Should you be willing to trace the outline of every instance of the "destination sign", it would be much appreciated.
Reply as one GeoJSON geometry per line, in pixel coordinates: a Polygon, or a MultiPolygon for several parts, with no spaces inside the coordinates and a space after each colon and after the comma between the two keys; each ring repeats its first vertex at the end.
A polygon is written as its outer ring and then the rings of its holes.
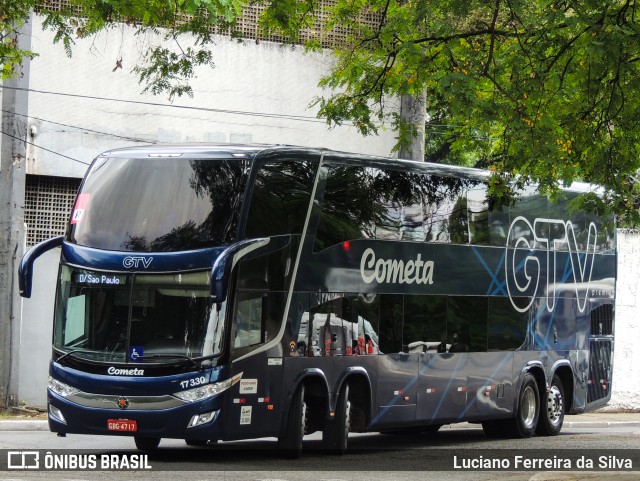
{"type": "Polygon", "coordinates": [[[124,285],[126,282],[126,276],[124,275],[109,274],[103,273],[97,273],[81,272],[75,274],[75,282],[78,284],[105,285],[124,285]]]}

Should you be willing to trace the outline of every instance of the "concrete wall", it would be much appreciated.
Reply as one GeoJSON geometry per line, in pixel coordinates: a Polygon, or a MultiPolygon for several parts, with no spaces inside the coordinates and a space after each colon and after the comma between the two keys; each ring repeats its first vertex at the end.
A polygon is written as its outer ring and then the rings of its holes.
{"type": "Polygon", "coordinates": [[[640,411],[640,376],[636,369],[640,364],[640,233],[618,230],[618,245],[619,249],[617,290],[616,295],[614,365],[612,398],[605,410],[626,411],[640,411]]]}
{"type": "Polygon", "coordinates": [[[285,47],[269,42],[239,41],[219,36],[214,49],[215,69],[201,68],[192,83],[195,97],[175,98],[173,103],[164,97],[140,94],[142,87],[131,70],[140,59],[141,44],[154,43],[159,39],[134,37],[132,28],[125,27],[91,41],[78,42],[69,60],[60,45],[52,45],[52,34],[43,30],[37,16],[34,20],[32,49],[42,54],[31,62],[29,114],[34,143],[45,147],[53,152],[30,147],[28,173],[37,174],[81,177],[88,166],[52,153],[56,152],[88,163],[99,153],[112,148],[136,144],[131,139],[154,142],[216,142],[286,144],[317,147],[388,156],[395,142],[393,132],[383,130],[380,136],[363,138],[350,123],[329,130],[324,120],[316,118],[317,109],[308,107],[312,100],[324,92],[316,86],[333,60],[330,53],[305,54],[300,47],[285,47]],[[123,68],[113,71],[117,59],[122,58],[123,68]]]}

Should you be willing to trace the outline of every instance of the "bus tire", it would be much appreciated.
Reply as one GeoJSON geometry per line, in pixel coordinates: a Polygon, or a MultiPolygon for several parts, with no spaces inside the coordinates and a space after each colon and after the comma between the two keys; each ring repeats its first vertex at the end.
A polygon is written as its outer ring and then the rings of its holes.
{"type": "Polygon", "coordinates": [[[331,454],[343,455],[346,452],[348,443],[348,437],[351,427],[351,414],[352,416],[351,402],[349,398],[349,393],[350,387],[348,383],[345,383],[338,396],[334,419],[326,423],[325,429],[323,433],[323,437],[327,450],[331,454]]]}
{"type": "Polygon", "coordinates": [[[302,450],[302,441],[305,433],[306,415],[307,407],[304,399],[305,389],[303,384],[301,384],[294,395],[288,414],[284,433],[279,440],[279,446],[284,456],[288,458],[296,459],[300,457],[302,450]]]}
{"type": "Polygon", "coordinates": [[[432,424],[434,425],[423,426],[421,430],[422,433],[427,434],[435,434],[439,431],[442,426],[442,424],[432,424]]]}
{"type": "Polygon", "coordinates": [[[516,438],[526,438],[530,437],[535,433],[538,422],[540,411],[540,398],[538,386],[535,377],[530,373],[526,373],[524,377],[518,398],[518,404],[515,418],[510,419],[505,422],[505,426],[508,436],[516,438]]]}
{"type": "Polygon", "coordinates": [[[489,438],[501,438],[505,437],[505,433],[504,420],[490,420],[488,421],[484,421],[481,423],[485,435],[489,438]]]}
{"type": "Polygon", "coordinates": [[[563,423],[565,411],[564,406],[564,389],[561,379],[556,375],[554,375],[549,389],[546,393],[546,399],[542,400],[540,408],[540,414],[536,431],[537,434],[548,436],[558,435],[560,433],[563,423]]]}
{"type": "Polygon", "coordinates": [[[144,451],[152,451],[158,448],[161,438],[157,437],[145,437],[135,436],[134,441],[137,449],[144,451]]]}

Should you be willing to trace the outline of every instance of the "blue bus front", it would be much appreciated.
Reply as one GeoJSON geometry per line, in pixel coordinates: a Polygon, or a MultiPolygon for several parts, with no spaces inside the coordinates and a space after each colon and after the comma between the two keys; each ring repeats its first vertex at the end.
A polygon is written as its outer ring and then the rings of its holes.
{"type": "MultiPolygon", "coordinates": [[[[63,244],[62,262],[59,274],[53,337],[54,357],[50,366],[49,409],[51,430],[60,433],[129,434],[151,436],[210,439],[221,435],[213,426],[223,405],[221,394],[233,384],[221,362],[225,336],[224,304],[213,302],[210,286],[211,269],[175,273],[155,272],[150,268],[155,263],[162,267],[163,254],[133,256],[122,253],[96,255],[99,251],[63,244]],[[145,272],[125,272],[113,270],[100,270],[78,265],[82,261],[103,266],[132,263],[132,257],[138,260],[138,271],[147,263],[145,272]]],[[[191,253],[195,263],[213,264],[210,259],[220,252],[216,249],[191,253]]]]}
{"type": "MultiPolygon", "coordinates": [[[[238,226],[252,155],[243,150],[231,152],[168,151],[156,148],[112,152],[97,158],[88,171],[77,198],[66,237],[56,243],[63,245],[58,278],[53,331],[53,350],[48,389],[50,430],[59,433],[133,435],[139,448],[154,448],[162,437],[201,441],[223,438],[221,412],[227,402],[225,393],[241,379],[229,372],[227,312],[224,293],[229,272],[223,265],[216,279],[213,266],[237,243],[238,226]]],[[[23,276],[30,277],[29,262],[23,276]]]]}

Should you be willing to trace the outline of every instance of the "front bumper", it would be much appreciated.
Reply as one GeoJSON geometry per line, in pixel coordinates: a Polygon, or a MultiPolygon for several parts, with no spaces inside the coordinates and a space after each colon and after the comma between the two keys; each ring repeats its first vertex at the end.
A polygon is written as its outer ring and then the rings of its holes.
{"type": "Polygon", "coordinates": [[[74,396],[70,399],[59,395],[48,390],[49,414],[49,427],[52,432],[67,434],[117,435],[185,439],[217,440],[223,438],[222,427],[219,414],[222,408],[222,401],[219,396],[198,402],[184,402],[172,396],[126,396],[91,395],[84,393],[80,396],[74,396]],[[121,420],[135,421],[136,431],[109,430],[110,421],[121,420]],[[190,427],[193,423],[194,416],[201,416],[210,413],[214,413],[209,421],[199,425],[190,427]]]}

